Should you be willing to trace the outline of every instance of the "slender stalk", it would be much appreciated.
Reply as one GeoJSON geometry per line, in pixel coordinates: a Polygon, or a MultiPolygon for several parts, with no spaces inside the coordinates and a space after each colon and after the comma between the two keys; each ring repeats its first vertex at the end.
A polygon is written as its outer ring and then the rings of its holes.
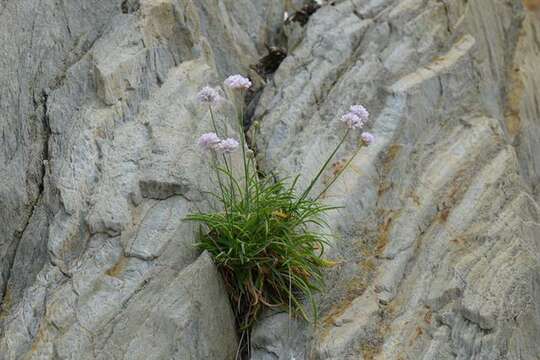
{"type": "Polygon", "coordinates": [[[315,201],[319,200],[320,198],[334,183],[346,170],[357,155],[360,151],[362,147],[363,146],[360,146],[350,159],[349,159],[345,165],[334,177],[329,183],[319,194],[315,199],[315,201]]]}
{"type": "Polygon", "coordinates": [[[220,187],[222,198],[224,205],[226,215],[227,213],[227,204],[226,200],[225,195],[223,184],[217,162],[217,156],[214,152],[212,155],[212,157],[213,161],[215,170],[217,175],[219,187],[220,187]]]}
{"type": "Polygon", "coordinates": [[[249,179],[249,174],[248,165],[246,157],[245,145],[246,143],[244,129],[244,116],[243,103],[244,99],[243,97],[243,93],[241,93],[240,113],[238,117],[239,127],[239,134],[241,142],[242,153],[243,161],[244,172],[245,188],[245,195],[246,207],[249,208],[249,187],[248,183],[249,179]]]}
{"type": "MultiPolygon", "coordinates": [[[[219,138],[220,136],[215,119],[214,113],[211,105],[209,105],[209,110],[211,117],[212,125],[214,130],[216,134],[217,134],[219,138]]],[[[226,157],[225,154],[222,154],[223,160],[228,173],[232,176],[233,176],[232,171],[232,165],[230,168],[226,157]]],[[[231,205],[234,200],[235,196],[234,187],[232,181],[232,179],[230,179],[231,197],[231,205]]]]}
{"type": "Polygon", "coordinates": [[[240,355],[242,344],[246,331],[242,331],[242,334],[240,339],[239,342],[237,349],[236,356],[235,355],[235,360],[240,360],[240,355]]]}
{"type": "MultiPolygon", "coordinates": [[[[220,136],[216,123],[214,114],[211,105],[209,105],[209,109],[211,117],[212,124],[215,132],[218,136],[219,138],[220,136]]],[[[223,160],[224,160],[227,171],[230,171],[227,160],[224,154],[223,155],[223,160]]]]}
{"type": "Polygon", "coordinates": [[[257,127],[256,125],[252,133],[252,140],[251,142],[253,147],[251,150],[253,155],[250,159],[252,167],[253,175],[255,183],[255,201],[258,202],[259,198],[259,180],[260,182],[259,173],[257,167],[255,155],[255,150],[257,134],[257,127]]]}
{"type": "Polygon", "coordinates": [[[215,132],[218,136],[220,136],[216,123],[212,107],[213,106],[209,105],[209,113],[210,111],[212,125],[215,132]]]}
{"type": "Polygon", "coordinates": [[[307,197],[315,184],[322,174],[323,172],[335,155],[344,142],[350,132],[350,128],[349,130],[348,128],[345,134],[334,150],[327,159],[317,174],[313,179],[308,187],[302,194],[300,198],[298,199],[297,204],[299,203],[307,197]]]}

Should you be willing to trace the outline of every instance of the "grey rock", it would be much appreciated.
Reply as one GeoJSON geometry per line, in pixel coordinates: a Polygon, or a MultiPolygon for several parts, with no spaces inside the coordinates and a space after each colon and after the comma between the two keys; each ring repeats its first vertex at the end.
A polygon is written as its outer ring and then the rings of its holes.
{"type": "Polygon", "coordinates": [[[83,3],[72,3],[65,6],[53,1],[36,3],[32,1],[3,1],[0,7],[0,50],[1,88],[0,93],[2,113],[1,123],[2,135],[0,161],[3,165],[0,174],[1,183],[0,200],[3,205],[0,216],[0,296],[5,293],[18,244],[29,224],[30,219],[42,193],[44,169],[44,161],[48,160],[48,139],[49,129],[46,100],[47,90],[61,80],[61,74],[66,70],[66,66],[72,63],[94,42],[117,9],[113,2],[88,1],[83,3]],[[79,15],[85,11],[84,19],[79,15]]]}
{"type": "MultiPolygon", "coordinates": [[[[282,5],[273,1],[212,1],[168,0],[120,1],[101,0],[77,2],[0,1],[0,56],[1,157],[0,184],[0,359],[231,359],[237,350],[235,323],[221,278],[208,255],[196,250],[196,225],[184,220],[187,213],[215,206],[209,192],[217,190],[205,157],[196,146],[197,136],[210,129],[209,113],[195,101],[196,94],[204,85],[216,85],[230,73],[247,73],[250,65],[264,54],[264,43],[271,43],[282,21],[282,5]]],[[[219,117],[236,112],[231,102],[222,108],[219,117]]],[[[231,122],[228,133],[236,133],[231,122]]]]}
{"type": "Polygon", "coordinates": [[[270,314],[260,320],[259,324],[251,334],[251,341],[254,345],[252,351],[252,357],[267,360],[288,360],[293,357],[301,359],[307,356],[303,351],[298,352],[307,339],[303,336],[306,334],[302,331],[304,324],[300,321],[290,316],[285,312],[274,314],[270,314]]]}
{"type": "MultiPolygon", "coordinates": [[[[536,15],[523,9],[519,2],[483,0],[347,0],[327,2],[302,26],[294,22],[283,26],[284,12],[296,10],[304,1],[242,0],[118,0],[56,1],[0,0],[0,208],[0,359],[233,359],[238,346],[234,320],[223,283],[208,254],[200,254],[195,245],[197,226],[183,219],[187,213],[216,207],[209,192],[217,190],[205,157],[195,146],[197,136],[210,129],[208,112],[193,100],[201,86],[214,85],[231,73],[244,73],[266,53],[265,46],[280,44],[286,34],[289,55],[265,84],[253,74],[254,82],[264,85],[254,117],[262,126],[256,144],[260,168],[283,176],[300,174],[303,188],[344,131],[338,118],[353,103],[364,103],[372,113],[368,129],[376,135],[375,143],[359,152],[351,167],[323,198],[326,203],[343,207],[327,217],[334,237],[326,254],[340,264],[327,272],[327,289],[317,297],[323,317],[316,327],[282,313],[268,314],[252,331],[252,359],[537,359],[540,349],[540,260],[540,190],[540,93],[540,23],[536,15]]],[[[353,134],[337,157],[346,160],[358,148],[359,134],[353,134]]],[[[233,118],[239,98],[225,103],[217,116],[233,118]]],[[[313,191],[321,191],[331,171],[327,171],[313,191]]],[[[230,134],[237,135],[234,122],[224,124],[230,134]]]]}
{"type": "MultiPolygon", "coordinates": [[[[300,185],[305,187],[344,132],[338,119],[354,103],[366,104],[372,114],[368,129],[376,135],[375,144],[361,150],[350,168],[324,197],[326,203],[344,207],[328,217],[335,237],[327,256],[340,261],[337,269],[328,272],[328,290],[322,293],[318,302],[324,315],[318,329],[305,325],[294,336],[309,339],[288,350],[285,334],[274,339],[254,337],[254,359],[272,358],[271,354],[304,354],[307,359],[536,359],[539,353],[540,319],[537,309],[540,260],[538,253],[539,199],[535,166],[540,150],[536,144],[539,110],[538,73],[538,20],[515,3],[478,1],[380,1],[339,1],[333,6],[326,6],[313,15],[269,85],[264,90],[254,119],[261,124],[258,161],[264,169],[285,176],[303,175],[300,185]]],[[[278,318],[261,323],[254,333],[278,333],[285,320],[278,318]]],[[[353,135],[336,159],[348,159],[358,146],[358,134],[353,135]]],[[[320,191],[331,175],[329,169],[314,192],[320,191]]]]}

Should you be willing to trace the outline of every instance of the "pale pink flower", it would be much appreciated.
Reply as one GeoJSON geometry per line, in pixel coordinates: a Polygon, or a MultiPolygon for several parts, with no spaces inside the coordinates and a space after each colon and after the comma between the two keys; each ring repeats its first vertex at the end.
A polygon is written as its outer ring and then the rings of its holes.
{"type": "Polygon", "coordinates": [[[216,150],[216,148],[221,141],[221,140],[217,135],[216,133],[213,132],[202,134],[198,141],[198,145],[204,150],[208,151],[209,150],[216,150]]]}
{"type": "Polygon", "coordinates": [[[216,149],[218,152],[225,153],[231,153],[237,149],[239,145],[238,141],[235,141],[237,140],[230,138],[226,138],[228,139],[222,140],[216,145],[216,149]]]}
{"type": "Polygon", "coordinates": [[[363,123],[367,122],[369,118],[369,113],[367,109],[364,106],[360,105],[354,105],[350,107],[350,112],[354,113],[356,115],[361,119],[363,123]]]}
{"type": "Polygon", "coordinates": [[[355,114],[351,112],[349,112],[342,116],[341,121],[344,122],[349,129],[357,128],[361,128],[363,125],[363,123],[360,117],[359,117],[355,114]]]}
{"type": "Polygon", "coordinates": [[[224,81],[224,85],[232,89],[239,89],[244,90],[250,88],[252,85],[251,81],[247,78],[240,75],[233,75],[229,77],[224,81]]]}
{"type": "Polygon", "coordinates": [[[205,103],[211,105],[216,105],[220,102],[221,98],[218,91],[215,89],[211,87],[205,86],[207,87],[202,88],[200,92],[197,95],[197,100],[202,103],[205,103]]]}
{"type": "Polygon", "coordinates": [[[367,145],[368,145],[372,144],[375,139],[374,135],[368,132],[364,132],[361,134],[361,138],[363,142],[367,145]]]}

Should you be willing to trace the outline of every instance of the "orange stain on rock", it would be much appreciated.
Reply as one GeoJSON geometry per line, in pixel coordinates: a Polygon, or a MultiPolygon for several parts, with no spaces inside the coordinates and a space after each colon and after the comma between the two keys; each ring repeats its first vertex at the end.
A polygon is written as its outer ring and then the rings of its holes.
{"type": "Polygon", "coordinates": [[[523,0],[524,7],[531,11],[538,12],[540,12],[540,0],[523,0]]]}

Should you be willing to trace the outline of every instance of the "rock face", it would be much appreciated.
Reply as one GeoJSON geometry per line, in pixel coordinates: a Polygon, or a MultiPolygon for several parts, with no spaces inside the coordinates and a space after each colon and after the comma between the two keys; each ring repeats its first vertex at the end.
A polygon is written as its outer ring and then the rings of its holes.
{"type": "MultiPolygon", "coordinates": [[[[238,345],[233,316],[221,280],[208,254],[199,254],[193,245],[197,228],[181,220],[188,212],[212,206],[207,191],[214,189],[204,157],[194,148],[197,135],[209,129],[208,113],[193,101],[197,90],[232,73],[245,73],[285,33],[289,54],[262,91],[253,119],[262,125],[256,145],[260,167],[284,175],[300,173],[305,184],[342,133],[338,118],[353,103],[364,103],[371,112],[370,130],[377,136],[374,144],[361,152],[323,201],[344,207],[328,218],[335,237],[328,255],[341,263],[328,274],[328,288],[319,298],[323,318],[318,328],[292,321],[284,313],[268,315],[252,333],[253,359],[538,359],[540,352],[540,40],[540,18],[514,0],[330,0],[303,25],[293,21],[282,27],[283,13],[302,5],[297,1],[257,0],[104,0],[66,1],[0,0],[0,203],[0,359],[233,359],[238,345]]],[[[343,160],[352,155],[359,140],[356,133],[338,156],[343,160]]],[[[230,115],[236,110],[229,104],[222,110],[230,115]]]]}
{"type": "MultiPolygon", "coordinates": [[[[364,103],[371,111],[370,129],[376,136],[375,144],[359,152],[350,169],[327,195],[326,202],[344,207],[329,218],[335,239],[329,255],[342,263],[329,276],[328,290],[319,298],[323,311],[322,325],[315,329],[297,324],[288,325],[286,316],[272,315],[255,330],[253,347],[254,359],[425,359],[537,359],[540,353],[540,212],[539,201],[540,119],[540,18],[525,12],[517,1],[438,1],[434,0],[374,1],[352,0],[325,6],[312,16],[304,29],[290,28],[286,32],[296,35],[288,55],[261,97],[256,116],[262,127],[258,145],[260,165],[281,175],[302,174],[309,180],[342,134],[339,118],[353,103],[364,103]]],[[[359,140],[357,134],[339,156],[345,160],[352,155],[359,140]]]]}
{"type": "Polygon", "coordinates": [[[176,0],[114,1],[109,0],[61,1],[6,0],[0,2],[0,103],[1,114],[0,169],[0,359],[231,359],[238,350],[234,318],[220,278],[209,256],[199,254],[194,247],[195,231],[193,225],[181,220],[191,211],[209,206],[207,191],[212,189],[205,160],[195,147],[197,135],[209,129],[208,113],[194,101],[197,90],[233,72],[243,72],[263,54],[264,44],[271,41],[282,21],[283,8],[271,0],[248,1],[176,0]]]}

